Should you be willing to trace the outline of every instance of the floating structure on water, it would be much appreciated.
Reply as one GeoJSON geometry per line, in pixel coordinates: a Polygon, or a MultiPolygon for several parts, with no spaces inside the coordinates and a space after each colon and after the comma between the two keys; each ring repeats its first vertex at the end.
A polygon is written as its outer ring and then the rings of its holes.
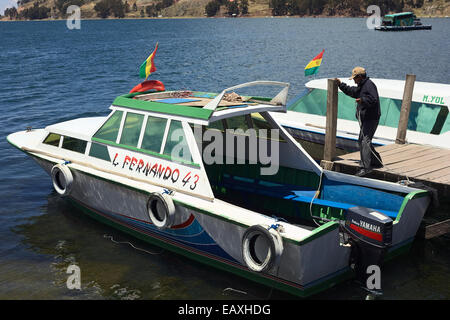
{"type": "Polygon", "coordinates": [[[421,21],[417,18],[413,12],[404,12],[402,13],[393,14],[385,15],[383,18],[381,26],[375,27],[375,30],[382,31],[400,31],[421,30],[431,30],[433,26],[429,25],[423,25],[421,21]]]}
{"type": "Polygon", "coordinates": [[[220,94],[192,91],[139,92],[139,88],[149,88],[144,85],[113,100],[109,116],[76,119],[51,125],[43,129],[31,129],[10,134],[7,138],[10,143],[30,156],[50,174],[55,191],[68,199],[90,216],[138,238],[215,267],[302,297],[316,293],[356,274],[362,281],[368,265],[381,263],[408,248],[412,242],[430,201],[430,192],[392,183],[356,177],[322,169],[280,123],[274,115],[285,112],[289,83],[257,81],[225,89],[220,94]],[[227,99],[228,92],[255,86],[277,86],[283,88],[272,99],[249,95],[227,99]],[[217,143],[229,139],[245,143],[231,145],[217,143]]]}
{"type": "MultiPolygon", "coordinates": [[[[415,81],[406,136],[409,143],[423,144],[450,149],[450,120],[449,113],[450,95],[450,85],[444,84],[415,81]]],[[[321,159],[325,137],[327,90],[327,79],[316,79],[306,83],[306,90],[288,103],[287,112],[273,114],[274,118],[294,137],[302,144],[313,157],[321,159]],[[316,153],[314,145],[320,147],[316,153]]],[[[375,147],[395,143],[405,84],[405,80],[395,80],[370,78],[377,86],[380,99],[381,116],[378,128],[372,141],[375,147]]],[[[338,105],[336,147],[342,150],[340,154],[359,150],[358,139],[360,127],[355,114],[356,107],[354,99],[345,95],[339,89],[338,98],[338,105]]],[[[343,82],[353,86],[352,81],[344,78],[343,82]]]]}

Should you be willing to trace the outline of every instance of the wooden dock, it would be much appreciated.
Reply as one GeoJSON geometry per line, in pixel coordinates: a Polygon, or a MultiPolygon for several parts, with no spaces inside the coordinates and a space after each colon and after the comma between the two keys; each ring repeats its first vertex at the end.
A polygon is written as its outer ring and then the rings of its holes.
{"type": "MultiPolygon", "coordinates": [[[[440,201],[450,203],[450,149],[440,148],[431,146],[405,143],[414,85],[416,75],[406,75],[405,87],[402,102],[396,139],[394,144],[387,145],[375,148],[381,157],[384,167],[374,170],[365,177],[394,182],[400,182],[421,189],[427,189],[433,192],[432,207],[437,208],[440,201]]],[[[354,175],[359,169],[360,157],[360,151],[336,157],[336,144],[338,92],[337,83],[334,79],[328,79],[327,98],[326,131],[325,137],[324,154],[321,166],[325,169],[354,175]]],[[[450,232],[450,220],[447,213],[444,220],[430,225],[424,224],[420,236],[427,239],[442,235],[450,232]]]]}
{"type": "MultiPolygon", "coordinates": [[[[450,196],[450,150],[425,145],[411,144],[392,144],[375,148],[382,158],[384,167],[373,171],[366,177],[371,177],[396,182],[403,180],[411,180],[415,182],[420,182],[437,190],[440,197],[446,197],[450,196]]],[[[336,157],[332,167],[336,171],[354,174],[358,170],[360,157],[360,151],[336,157]]]]}
{"type": "MultiPolygon", "coordinates": [[[[398,182],[402,180],[421,183],[436,190],[435,197],[437,207],[440,201],[447,201],[450,197],[450,150],[446,149],[423,145],[411,144],[392,144],[375,148],[380,155],[385,166],[370,173],[366,177],[370,178],[381,179],[387,181],[398,182]]],[[[360,152],[354,152],[335,158],[332,164],[332,170],[350,174],[354,174],[359,168],[360,152]]],[[[422,225],[418,235],[423,238],[428,239],[445,234],[450,232],[450,218],[436,223],[422,225]]]]}

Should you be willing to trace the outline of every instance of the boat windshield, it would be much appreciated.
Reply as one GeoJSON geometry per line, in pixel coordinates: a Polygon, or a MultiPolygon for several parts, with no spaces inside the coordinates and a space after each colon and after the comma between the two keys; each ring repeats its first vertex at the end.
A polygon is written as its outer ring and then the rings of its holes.
{"type": "MultiPolygon", "coordinates": [[[[129,111],[126,112],[115,110],[108,119],[92,137],[93,141],[101,144],[114,146],[149,154],[173,161],[187,163],[192,163],[193,159],[189,148],[183,127],[182,122],[177,120],[157,117],[136,113],[129,111]]],[[[102,152],[96,147],[95,152],[101,154],[102,152]]],[[[102,155],[98,158],[104,158],[102,155]]]]}

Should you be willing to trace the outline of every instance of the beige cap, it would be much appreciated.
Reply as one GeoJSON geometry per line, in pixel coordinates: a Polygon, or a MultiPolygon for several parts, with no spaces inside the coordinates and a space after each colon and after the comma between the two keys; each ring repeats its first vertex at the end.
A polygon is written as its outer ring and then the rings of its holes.
{"type": "Polygon", "coordinates": [[[366,74],[366,70],[362,67],[356,67],[352,70],[352,74],[350,78],[349,78],[350,80],[354,78],[358,75],[364,75],[366,74]]]}

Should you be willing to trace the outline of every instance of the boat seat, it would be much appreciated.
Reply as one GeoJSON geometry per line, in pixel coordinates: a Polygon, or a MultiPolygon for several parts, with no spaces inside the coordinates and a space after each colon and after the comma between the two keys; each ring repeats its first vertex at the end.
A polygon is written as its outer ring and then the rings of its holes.
{"type": "MultiPolygon", "coordinates": [[[[224,173],[222,182],[223,186],[235,190],[240,190],[246,192],[256,193],[261,195],[306,203],[310,203],[314,197],[316,190],[310,188],[299,186],[275,183],[257,179],[234,176],[224,173]]],[[[349,208],[358,206],[358,204],[352,204],[333,201],[318,198],[314,198],[313,204],[341,209],[347,211],[349,208]]],[[[384,214],[394,219],[396,218],[397,212],[393,211],[374,209],[376,211],[384,214]]]]}

